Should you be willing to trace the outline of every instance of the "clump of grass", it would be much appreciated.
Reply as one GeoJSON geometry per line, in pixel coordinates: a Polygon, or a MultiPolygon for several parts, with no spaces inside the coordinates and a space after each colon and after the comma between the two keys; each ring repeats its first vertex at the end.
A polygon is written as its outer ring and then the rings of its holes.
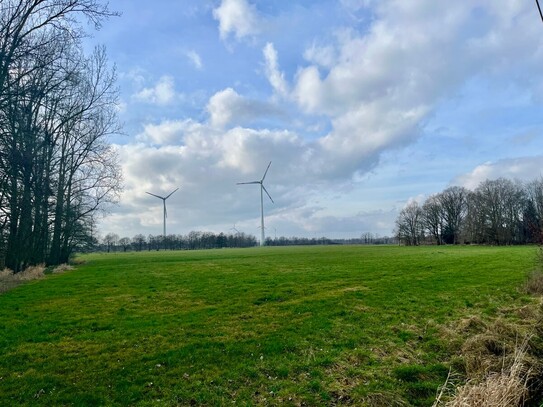
{"type": "Polygon", "coordinates": [[[534,271],[529,274],[524,285],[524,291],[530,294],[535,295],[543,295],[543,271],[534,271]]]}
{"type": "Polygon", "coordinates": [[[54,268],[52,271],[53,274],[58,274],[63,273],[67,271],[70,271],[74,269],[74,267],[68,264],[61,264],[54,268]]]}
{"type": "Polygon", "coordinates": [[[23,282],[28,281],[39,279],[44,277],[45,265],[38,265],[36,266],[32,266],[19,273],[13,273],[13,271],[7,268],[3,269],[0,273],[0,293],[7,291],[15,287],[23,282]]]}
{"type": "MultiPolygon", "coordinates": [[[[510,366],[503,366],[501,372],[490,372],[481,382],[474,379],[470,380],[464,385],[457,388],[456,393],[453,398],[444,404],[440,404],[439,401],[433,406],[443,405],[446,407],[476,407],[481,406],[504,407],[521,406],[528,395],[528,384],[531,373],[531,369],[527,366],[526,361],[528,346],[528,340],[524,340],[523,343],[516,347],[514,353],[510,366]]],[[[503,359],[504,365],[507,361],[506,358],[503,359]]]]}
{"type": "Polygon", "coordinates": [[[543,317],[541,304],[533,303],[519,308],[516,313],[520,318],[510,322],[499,317],[493,321],[484,321],[477,317],[471,317],[461,321],[458,325],[455,334],[469,334],[459,349],[465,376],[462,385],[457,374],[451,373],[439,391],[433,406],[456,407],[486,406],[491,407],[522,406],[526,402],[540,401],[542,381],[543,363],[539,356],[542,351],[541,331],[538,330],[543,317]],[[521,337],[527,338],[519,343],[521,337]]]}
{"type": "Polygon", "coordinates": [[[370,407],[404,407],[408,405],[405,401],[398,397],[398,395],[393,393],[387,392],[379,392],[377,393],[373,393],[367,396],[364,400],[364,404],[370,407]]]}
{"type": "Polygon", "coordinates": [[[39,279],[44,277],[45,265],[42,264],[38,265],[29,267],[23,271],[12,275],[15,280],[22,281],[29,281],[39,279]]]}
{"type": "Polygon", "coordinates": [[[504,364],[512,367],[516,353],[518,338],[525,335],[521,326],[505,322],[501,319],[498,319],[487,327],[485,332],[474,335],[468,338],[462,347],[461,351],[464,359],[466,373],[468,377],[482,377],[486,375],[490,372],[499,372],[502,368],[504,364]]]}

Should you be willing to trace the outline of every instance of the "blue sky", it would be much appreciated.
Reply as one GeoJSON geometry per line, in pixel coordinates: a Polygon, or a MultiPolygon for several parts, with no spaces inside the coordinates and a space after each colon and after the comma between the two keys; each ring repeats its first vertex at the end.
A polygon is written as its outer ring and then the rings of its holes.
{"type": "Polygon", "coordinates": [[[411,199],[421,201],[453,184],[474,188],[481,180],[502,176],[527,180],[542,176],[543,26],[533,2],[481,1],[436,2],[432,0],[257,1],[253,0],[180,1],[174,0],[115,0],[110,7],[123,15],[108,20],[85,45],[104,44],[117,71],[120,91],[119,116],[126,134],[112,137],[123,167],[125,189],[119,203],[100,224],[100,232],[130,237],[138,233],[160,235],[162,228],[161,202],[144,191],[162,195],[181,187],[168,201],[168,233],[187,233],[193,229],[227,233],[233,228],[258,236],[260,207],[258,186],[237,186],[236,182],[260,179],[269,161],[273,161],[265,183],[276,204],[265,202],[267,235],[357,237],[366,232],[391,235],[398,211],[411,199]]]}

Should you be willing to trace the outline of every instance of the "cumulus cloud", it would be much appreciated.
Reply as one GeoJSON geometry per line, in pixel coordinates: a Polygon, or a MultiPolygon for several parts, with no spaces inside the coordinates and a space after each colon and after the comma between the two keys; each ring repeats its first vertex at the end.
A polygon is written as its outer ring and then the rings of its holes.
{"type": "Polygon", "coordinates": [[[299,160],[305,149],[304,141],[294,134],[284,131],[256,130],[237,127],[224,132],[205,124],[185,120],[164,122],[154,125],[146,125],[143,133],[138,136],[140,142],[115,146],[123,168],[125,188],[120,206],[116,211],[116,216],[108,219],[109,230],[122,230],[135,222],[134,213],[147,214],[139,218],[140,226],[133,229],[152,233],[152,226],[160,226],[161,212],[157,203],[144,192],[148,191],[158,194],[166,194],[180,186],[180,191],[169,200],[168,212],[172,215],[168,220],[169,230],[179,233],[227,222],[233,223],[245,218],[241,214],[254,213],[255,220],[259,215],[258,190],[251,188],[239,188],[235,183],[260,177],[270,159],[274,162],[267,177],[268,183],[267,187],[277,204],[270,211],[293,206],[301,199],[302,191],[296,187],[305,177],[304,164],[299,160]],[[285,192],[286,185],[295,186],[285,192]]]}
{"type": "Polygon", "coordinates": [[[206,108],[210,116],[210,124],[215,127],[222,128],[238,125],[249,124],[256,121],[260,118],[281,117],[283,114],[278,107],[272,104],[246,98],[239,94],[233,88],[228,88],[214,94],[209,101],[206,108]]]}
{"type": "MultiPolygon", "coordinates": [[[[345,175],[353,171],[366,169],[377,162],[382,152],[402,146],[415,140],[423,133],[423,127],[444,97],[452,97],[468,82],[484,75],[490,75],[497,81],[515,71],[510,61],[522,61],[528,71],[536,69],[537,61],[541,62],[541,46],[532,46],[540,34],[531,29],[518,30],[518,25],[533,26],[533,10],[518,4],[505,7],[483,0],[468,4],[460,2],[448,4],[445,8],[430,0],[394,1],[374,3],[375,20],[364,33],[351,29],[338,33],[333,43],[307,47],[304,55],[309,64],[300,68],[295,78],[290,96],[305,113],[328,117],[332,125],[331,131],[319,141],[320,147],[334,159],[327,162],[345,175]]],[[[363,7],[371,3],[349,1],[349,6],[363,7]]]]}
{"type": "Polygon", "coordinates": [[[138,141],[159,145],[178,145],[183,142],[183,138],[186,133],[190,133],[202,127],[199,123],[193,121],[193,120],[188,119],[186,120],[181,120],[177,121],[173,120],[167,120],[157,124],[148,123],[144,125],[143,132],[137,135],[136,137],[138,141]]]}
{"type": "Polygon", "coordinates": [[[504,159],[493,162],[488,162],[477,166],[469,173],[461,175],[454,180],[453,184],[465,187],[472,190],[476,188],[480,183],[486,180],[494,180],[501,177],[512,179],[518,179],[522,181],[530,181],[543,176],[543,156],[534,156],[532,157],[524,157],[504,159]]]}
{"type": "Polygon", "coordinates": [[[337,57],[336,53],[336,49],[331,45],[319,46],[313,43],[310,48],[307,48],[304,52],[303,56],[307,61],[316,65],[321,66],[325,68],[329,68],[333,67],[336,62],[337,57]]]}
{"type": "Polygon", "coordinates": [[[228,88],[217,93],[211,97],[207,106],[207,109],[210,115],[211,125],[219,127],[223,127],[232,121],[235,112],[246,111],[248,105],[240,95],[231,88],[228,88]]]}
{"type": "Polygon", "coordinates": [[[222,0],[220,6],[214,9],[213,14],[214,18],[219,21],[219,31],[222,39],[226,39],[230,34],[234,34],[237,39],[258,34],[258,15],[255,6],[248,3],[247,0],[222,0]]]}
{"type": "Polygon", "coordinates": [[[175,100],[176,96],[173,77],[169,76],[162,76],[154,86],[145,88],[133,95],[133,97],[135,100],[144,102],[152,104],[162,105],[166,105],[171,103],[175,100]]]}

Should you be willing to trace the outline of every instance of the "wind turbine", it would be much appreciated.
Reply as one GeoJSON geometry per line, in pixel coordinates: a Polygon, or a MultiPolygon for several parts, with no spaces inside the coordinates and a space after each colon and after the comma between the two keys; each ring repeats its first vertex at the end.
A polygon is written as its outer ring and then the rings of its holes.
{"type": "Polygon", "coordinates": [[[165,197],[159,196],[149,192],[145,192],[148,194],[163,200],[163,236],[165,239],[166,235],[166,219],[167,217],[166,200],[172,195],[180,188],[176,188],[175,190],[165,197]]]}
{"type": "Polygon", "coordinates": [[[263,199],[263,191],[264,193],[265,191],[272,203],[274,203],[274,202],[270,195],[264,186],[263,183],[268,171],[271,164],[271,161],[270,161],[262,178],[260,181],[243,182],[237,183],[237,185],[248,184],[260,184],[261,200],[261,240],[260,245],[263,246],[265,245],[265,233],[264,220],[263,199]]]}

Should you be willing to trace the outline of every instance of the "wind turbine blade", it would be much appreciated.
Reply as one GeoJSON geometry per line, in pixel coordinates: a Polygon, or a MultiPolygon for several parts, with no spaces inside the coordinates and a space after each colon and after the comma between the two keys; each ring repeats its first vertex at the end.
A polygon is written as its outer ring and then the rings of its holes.
{"type": "Polygon", "coordinates": [[[167,218],[167,208],[164,204],[164,210],[165,218],[167,218]]]}
{"type": "Polygon", "coordinates": [[[261,182],[263,182],[266,176],[270,166],[271,166],[271,161],[270,161],[263,176],[261,180],[261,182]]]}
{"type": "Polygon", "coordinates": [[[258,181],[254,181],[250,182],[241,182],[237,183],[237,185],[250,184],[259,184],[262,182],[258,181]]]}
{"type": "Polygon", "coordinates": [[[149,192],[145,192],[150,195],[151,195],[160,199],[165,199],[162,197],[149,192]]]}
{"type": "Polygon", "coordinates": [[[272,203],[274,203],[273,199],[272,198],[262,183],[261,185],[262,187],[264,191],[265,191],[272,203]]]}
{"type": "Polygon", "coordinates": [[[177,188],[167,196],[163,199],[167,199],[176,192],[179,188],[177,188]]]}

